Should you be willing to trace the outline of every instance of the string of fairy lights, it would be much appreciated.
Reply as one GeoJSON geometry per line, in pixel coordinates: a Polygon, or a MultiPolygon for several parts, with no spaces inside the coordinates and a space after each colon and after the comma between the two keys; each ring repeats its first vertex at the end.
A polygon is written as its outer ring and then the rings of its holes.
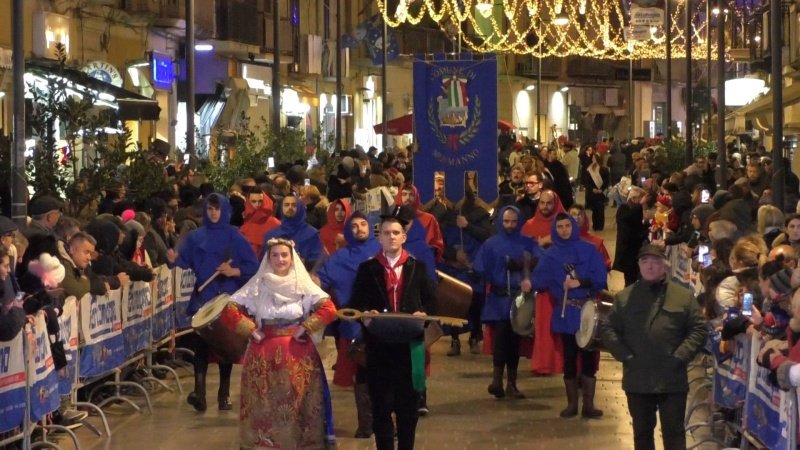
{"type": "MultiPolygon", "coordinates": [[[[630,0],[512,0],[401,0],[394,11],[389,11],[388,0],[376,0],[387,26],[397,27],[404,23],[416,25],[427,19],[434,21],[444,31],[450,33],[454,30],[472,30],[459,35],[462,41],[471,51],[482,53],[509,53],[545,57],[581,56],[602,59],[620,60],[637,59],[663,59],[666,55],[666,35],[663,24],[649,27],[649,35],[642,39],[640,32],[637,40],[625,38],[634,29],[630,23],[630,0]]],[[[698,2],[692,9],[692,59],[706,59],[709,21],[704,2],[698,2]]],[[[673,0],[671,34],[672,58],[685,58],[685,0],[673,0]]],[[[711,58],[716,59],[716,42],[711,43],[711,58]]]]}

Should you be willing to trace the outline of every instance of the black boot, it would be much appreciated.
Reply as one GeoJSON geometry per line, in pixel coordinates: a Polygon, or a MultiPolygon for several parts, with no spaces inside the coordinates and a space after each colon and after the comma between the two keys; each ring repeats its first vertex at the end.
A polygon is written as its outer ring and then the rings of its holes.
{"type": "Polygon", "coordinates": [[[516,399],[521,399],[525,398],[524,394],[523,394],[518,390],[516,385],[517,375],[517,370],[509,368],[507,375],[507,381],[505,393],[508,397],[516,399]]]}
{"type": "Polygon", "coordinates": [[[218,404],[219,410],[232,410],[232,402],[230,398],[230,380],[232,369],[232,364],[226,363],[219,363],[220,377],[220,383],[218,393],[218,404]]]}
{"type": "Polygon", "coordinates": [[[582,415],[584,418],[595,419],[603,416],[603,411],[594,408],[594,402],[596,382],[596,378],[586,376],[582,376],[582,386],[583,400],[582,415]]]}
{"type": "Polygon", "coordinates": [[[565,378],[564,381],[568,404],[566,408],[560,412],[560,417],[566,419],[576,417],[578,413],[578,384],[577,379],[573,378],[569,379],[565,378]]]}
{"type": "Polygon", "coordinates": [[[373,424],[372,411],[372,406],[367,383],[355,384],[354,390],[358,423],[358,427],[355,434],[355,438],[362,439],[366,439],[371,437],[373,433],[372,422],[373,424]]]}
{"type": "Polygon", "coordinates": [[[429,414],[429,409],[427,405],[427,389],[418,394],[418,407],[417,411],[419,416],[425,416],[429,414]]]}
{"type": "Polygon", "coordinates": [[[468,342],[470,349],[470,353],[476,355],[477,355],[481,354],[480,339],[476,337],[471,337],[468,342]]]}
{"type": "Polygon", "coordinates": [[[503,389],[503,378],[504,366],[493,366],[493,377],[492,382],[487,389],[490,394],[497,398],[502,398],[505,396],[505,392],[503,389]]]}
{"type": "Polygon", "coordinates": [[[206,398],[206,373],[195,373],[195,390],[187,396],[187,403],[193,406],[196,411],[201,412],[205,411],[207,409],[206,398]]]}
{"type": "Polygon", "coordinates": [[[446,354],[446,356],[459,356],[461,353],[461,349],[460,342],[459,338],[456,336],[451,339],[451,345],[449,350],[446,354]]]}

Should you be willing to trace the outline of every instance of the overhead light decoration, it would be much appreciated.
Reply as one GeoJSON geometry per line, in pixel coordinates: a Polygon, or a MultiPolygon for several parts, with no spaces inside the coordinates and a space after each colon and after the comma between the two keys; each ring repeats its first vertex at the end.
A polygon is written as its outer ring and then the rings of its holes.
{"type": "MultiPolygon", "coordinates": [[[[575,56],[620,60],[665,58],[667,38],[671,40],[673,58],[685,57],[685,0],[674,0],[671,12],[672,30],[661,29],[644,40],[626,40],[626,30],[631,29],[630,18],[631,0],[505,0],[501,2],[494,0],[399,0],[396,7],[390,9],[389,0],[377,0],[378,7],[388,27],[397,27],[403,24],[418,25],[424,20],[432,20],[444,31],[455,29],[473,29],[478,33],[463,33],[461,38],[466,47],[477,53],[500,53],[523,54],[541,58],[575,56]],[[502,6],[503,15],[493,14],[502,6]]],[[[704,4],[698,2],[692,12],[692,57],[705,60],[707,50],[702,39],[708,27],[704,4]]],[[[716,45],[712,44],[711,58],[716,59],[716,45]]]]}

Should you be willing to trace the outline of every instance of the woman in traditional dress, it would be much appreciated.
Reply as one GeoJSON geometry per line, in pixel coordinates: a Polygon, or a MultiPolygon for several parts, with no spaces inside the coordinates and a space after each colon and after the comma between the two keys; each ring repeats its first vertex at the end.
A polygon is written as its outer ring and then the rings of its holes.
{"type": "Polygon", "coordinates": [[[323,449],[326,445],[325,413],[323,391],[324,375],[320,357],[309,335],[322,329],[335,318],[335,307],[328,295],[312,281],[294,248],[293,242],[285,239],[270,239],[267,243],[266,254],[256,275],[244,286],[232,296],[232,300],[244,306],[255,317],[258,328],[252,334],[252,339],[244,357],[241,387],[240,433],[242,449],[323,449]]]}

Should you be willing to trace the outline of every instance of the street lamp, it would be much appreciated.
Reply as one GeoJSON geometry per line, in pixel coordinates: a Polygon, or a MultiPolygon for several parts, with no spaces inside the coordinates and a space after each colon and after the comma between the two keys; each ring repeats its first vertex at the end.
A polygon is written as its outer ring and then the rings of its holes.
{"type": "Polygon", "coordinates": [[[553,21],[554,24],[558,26],[564,26],[568,25],[570,21],[569,18],[566,13],[562,12],[558,14],[557,14],[553,21]]]}

